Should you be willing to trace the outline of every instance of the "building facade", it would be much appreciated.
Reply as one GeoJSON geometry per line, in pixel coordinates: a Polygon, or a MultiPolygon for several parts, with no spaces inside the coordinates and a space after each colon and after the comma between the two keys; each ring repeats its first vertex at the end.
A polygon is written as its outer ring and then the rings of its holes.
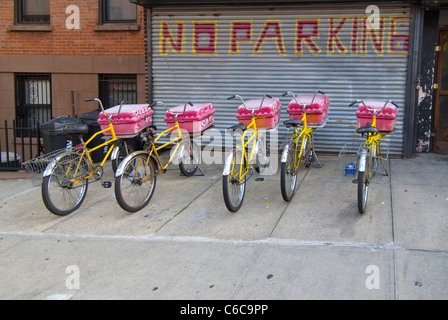
{"type": "MultiPolygon", "coordinates": [[[[87,98],[100,97],[106,106],[118,104],[122,98],[129,103],[142,103],[147,102],[145,60],[145,25],[146,9],[124,1],[108,0],[11,0],[0,2],[0,96],[0,119],[2,128],[5,119],[10,127],[14,121],[16,126],[34,129],[54,117],[67,116],[75,117],[98,107],[83,101],[87,98]]],[[[1,131],[4,150],[4,130],[1,131]]],[[[29,159],[29,155],[20,155],[24,159],[29,159]]],[[[17,141],[23,143],[18,136],[17,141]]],[[[10,133],[9,140],[14,136],[10,133]]]]}
{"type": "MultiPolygon", "coordinates": [[[[149,74],[148,79],[148,100],[163,100],[170,105],[178,105],[187,100],[199,102],[212,102],[216,110],[215,127],[222,132],[228,127],[237,123],[235,116],[238,105],[226,100],[229,95],[238,94],[246,98],[260,98],[265,94],[277,96],[288,90],[303,94],[310,94],[317,90],[325,92],[331,100],[329,119],[326,127],[316,131],[316,147],[323,152],[339,152],[343,146],[357,139],[355,109],[348,107],[356,99],[392,100],[400,105],[395,134],[388,137],[387,146],[391,155],[408,157],[418,152],[434,152],[448,153],[447,88],[444,53],[448,48],[446,32],[447,21],[444,1],[292,1],[218,0],[212,1],[130,0],[144,7],[147,13],[149,41],[147,48],[149,74]]],[[[281,99],[283,107],[282,120],[287,119],[286,107],[289,100],[281,99]]],[[[163,118],[155,113],[155,122],[163,125],[163,118]]],[[[278,136],[286,135],[285,129],[280,127],[278,136]]]]}

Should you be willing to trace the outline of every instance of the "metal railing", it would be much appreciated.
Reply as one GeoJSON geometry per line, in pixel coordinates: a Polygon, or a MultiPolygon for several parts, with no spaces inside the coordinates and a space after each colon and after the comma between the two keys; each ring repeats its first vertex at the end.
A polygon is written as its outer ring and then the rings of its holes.
{"type": "Polygon", "coordinates": [[[3,124],[0,122],[0,171],[17,171],[22,169],[21,164],[26,161],[39,156],[43,151],[43,144],[41,140],[41,131],[34,128],[17,127],[15,120],[13,120],[11,126],[6,119],[3,124]]]}

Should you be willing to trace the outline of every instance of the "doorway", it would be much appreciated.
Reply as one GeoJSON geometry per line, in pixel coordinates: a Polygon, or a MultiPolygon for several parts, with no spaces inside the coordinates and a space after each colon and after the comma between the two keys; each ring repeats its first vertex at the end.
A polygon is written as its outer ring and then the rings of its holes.
{"type": "Polygon", "coordinates": [[[448,30],[444,30],[440,32],[439,45],[441,49],[439,53],[437,75],[437,82],[439,85],[439,89],[434,92],[436,92],[435,107],[434,130],[435,137],[434,140],[434,151],[438,153],[448,154],[448,30]]]}

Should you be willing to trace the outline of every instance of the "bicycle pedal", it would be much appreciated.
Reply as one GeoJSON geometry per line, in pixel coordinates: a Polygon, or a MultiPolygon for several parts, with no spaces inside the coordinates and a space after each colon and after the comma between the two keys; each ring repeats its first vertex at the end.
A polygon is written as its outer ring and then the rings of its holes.
{"type": "Polygon", "coordinates": [[[102,187],[105,188],[111,188],[112,186],[112,182],[108,181],[105,181],[102,183],[102,187]]]}
{"type": "Polygon", "coordinates": [[[352,180],[353,185],[354,184],[358,184],[358,180],[357,179],[353,179],[355,180],[352,180]]]}

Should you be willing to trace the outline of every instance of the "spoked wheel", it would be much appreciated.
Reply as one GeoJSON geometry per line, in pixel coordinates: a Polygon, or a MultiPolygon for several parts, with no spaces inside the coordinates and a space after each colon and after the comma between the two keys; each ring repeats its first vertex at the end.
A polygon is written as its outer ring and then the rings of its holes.
{"type": "Polygon", "coordinates": [[[305,141],[304,142],[302,146],[302,155],[300,159],[300,164],[301,166],[304,165],[308,168],[312,165],[311,164],[314,160],[314,156],[312,153],[310,139],[307,137],[301,139],[305,141]]]}
{"type": "Polygon", "coordinates": [[[196,142],[190,141],[185,143],[181,157],[180,164],[179,162],[179,167],[183,175],[188,176],[192,176],[195,172],[197,170],[200,157],[200,149],[196,142]]]}
{"type": "Polygon", "coordinates": [[[123,173],[115,178],[115,193],[118,204],[125,210],[129,212],[136,212],[144,208],[150,201],[155,189],[156,183],[156,169],[148,154],[144,153],[133,156],[126,164],[123,170],[123,173]]]}
{"type": "Polygon", "coordinates": [[[292,143],[289,150],[287,155],[286,162],[281,164],[281,188],[282,196],[284,200],[290,202],[294,195],[296,187],[297,181],[297,173],[295,169],[296,149],[292,143]]]}
{"type": "Polygon", "coordinates": [[[84,179],[88,174],[89,170],[89,166],[85,158],[81,159],[78,154],[70,152],[65,154],[58,159],[50,175],[43,178],[41,189],[43,201],[49,211],[56,215],[65,216],[73,212],[79,208],[83,202],[86,196],[88,188],[88,180],[84,179]]]}
{"type": "Polygon", "coordinates": [[[237,212],[241,207],[244,199],[246,186],[246,176],[240,178],[240,169],[243,176],[246,171],[247,165],[246,161],[243,159],[241,151],[234,151],[230,166],[230,171],[228,175],[223,175],[223,194],[225,203],[228,210],[232,212],[237,212]]]}
{"type": "Polygon", "coordinates": [[[310,159],[312,152],[311,148],[311,144],[308,137],[303,137],[298,141],[298,145],[291,143],[289,152],[287,158],[287,163],[282,163],[281,170],[281,185],[282,195],[284,200],[290,202],[294,196],[297,183],[297,177],[302,169],[306,166],[308,168],[310,165],[310,159]]]}

